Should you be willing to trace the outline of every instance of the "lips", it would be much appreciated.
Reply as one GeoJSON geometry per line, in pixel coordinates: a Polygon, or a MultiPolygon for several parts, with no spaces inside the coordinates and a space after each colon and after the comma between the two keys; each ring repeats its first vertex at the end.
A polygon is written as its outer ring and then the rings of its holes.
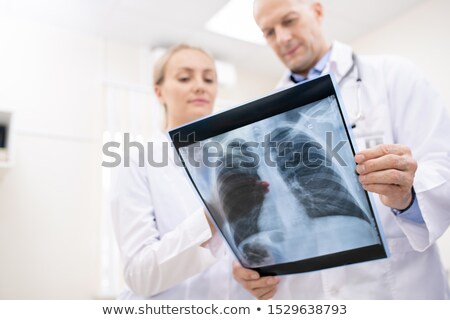
{"type": "Polygon", "coordinates": [[[192,99],[188,101],[190,103],[200,105],[209,104],[210,102],[209,100],[200,98],[195,98],[197,99],[192,99]]]}
{"type": "Polygon", "coordinates": [[[295,54],[297,50],[299,47],[300,46],[296,46],[283,53],[284,58],[285,57],[289,57],[295,54]]]}

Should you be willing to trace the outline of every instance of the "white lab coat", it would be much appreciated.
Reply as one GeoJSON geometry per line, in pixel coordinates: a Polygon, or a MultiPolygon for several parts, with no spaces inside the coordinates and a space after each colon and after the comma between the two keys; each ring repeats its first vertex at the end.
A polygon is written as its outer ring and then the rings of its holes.
{"type": "MultiPolygon", "coordinates": [[[[276,298],[281,299],[446,299],[450,297],[446,275],[443,269],[435,242],[445,231],[450,223],[450,145],[447,140],[450,134],[450,118],[444,103],[430,85],[412,64],[400,58],[391,56],[359,56],[359,65],[363,85],[360,103],[363,111],[363,119],[359,120],[353,133],[357,140],[359,149],[371,146],[373,142],[396,143],[409,146],[412,150],[414,158],[418,161],[418,169],[415,178],[414,187],[425,224],[420,225],[396,216],[375,196],[376,205],[391,254],[390,258],[310,273],[293,275],[283,277],[276,298]]],[[[329,62],[323,73],[333,73],[339,81],[352,65],[352,48],[335,41],[329,62]]],[[[342,84],[341,92],[350,120],[356,116],[356,70],[354,70],[346,81],[342,84]]],[[[292,85],[287,72],[280,83],[281,88],[292,85]]]]}
{"type": "MultiPolygon", "coordinates": [[[[130,299],[212,299],[249,298],[248,294],[236,284],[231,275],[232,262],[231,255],[218,234],[211,238],[211,232],[203,211],[203,207],[192,187],[183,168],[175,165],[173,149],[169,144],[169,157],[167,165],[159,168],[148,164],[146,155],[144,160],[145,166],[140,168],[138,154],[132,154],[130,168],[121,167],[114,189],[112,200],[112,213],[114,230],[119,246],[124,266],[124,278],[128,289],[120,297],[130,299]],[[210,238],[208,249],[199,246],[210,238]]],[[[153,146],[149,145],[152,151],[152,157],[155,162],[161,163],[163,158],[162,142],[168,143],[167,137],[162,133],[158,133],[151,139],[153,146]]]]}

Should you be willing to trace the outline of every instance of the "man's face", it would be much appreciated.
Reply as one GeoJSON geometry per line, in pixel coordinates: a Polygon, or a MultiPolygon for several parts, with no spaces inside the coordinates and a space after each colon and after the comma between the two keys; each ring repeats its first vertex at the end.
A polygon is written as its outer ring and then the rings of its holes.
{"type": "Polygon", "coordinates": [[[318,62],[327,49],[321,28],[322,14],[322,8],[321,4],[313,1],[303,0],[255,0],[254,13],[255,20],[265,36],[267,42],[286,66],[295,73],[306,75],[311,68],[318,62]]]}

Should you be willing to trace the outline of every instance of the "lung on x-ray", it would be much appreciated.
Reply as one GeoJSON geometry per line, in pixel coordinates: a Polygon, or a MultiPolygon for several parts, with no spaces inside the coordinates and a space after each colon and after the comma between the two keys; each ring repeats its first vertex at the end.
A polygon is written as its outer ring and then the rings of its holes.
{"type": "Polygon", "coordinates": [[[388,255],[378,218],[370,196],[361,186],[356,175],[354,158],[355,148],[347,122],[344,109],[332,77],[328,75],[276,93],[175,129],[169,132],[182,164],[220,232],[242,265],[266,275],[298,273],[384,258],[388,255]]]}

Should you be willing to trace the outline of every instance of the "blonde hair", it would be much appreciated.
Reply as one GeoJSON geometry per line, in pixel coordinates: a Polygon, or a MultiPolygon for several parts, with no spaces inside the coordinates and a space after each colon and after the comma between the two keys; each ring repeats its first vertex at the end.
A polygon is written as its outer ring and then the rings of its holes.
{"type": "Polygon", "coordinates": [[[161,85],[164,81],[166,68],[168,63],[174,54],[180,51],[188,49],[200,51],[210,58],[213,62],[214,60],[212,55],[203,49],[193,46],[186,44],[180,44],[175,46],[168,49],[157,61],[154,66],[153,73],[153,85],[161,85]]]}

